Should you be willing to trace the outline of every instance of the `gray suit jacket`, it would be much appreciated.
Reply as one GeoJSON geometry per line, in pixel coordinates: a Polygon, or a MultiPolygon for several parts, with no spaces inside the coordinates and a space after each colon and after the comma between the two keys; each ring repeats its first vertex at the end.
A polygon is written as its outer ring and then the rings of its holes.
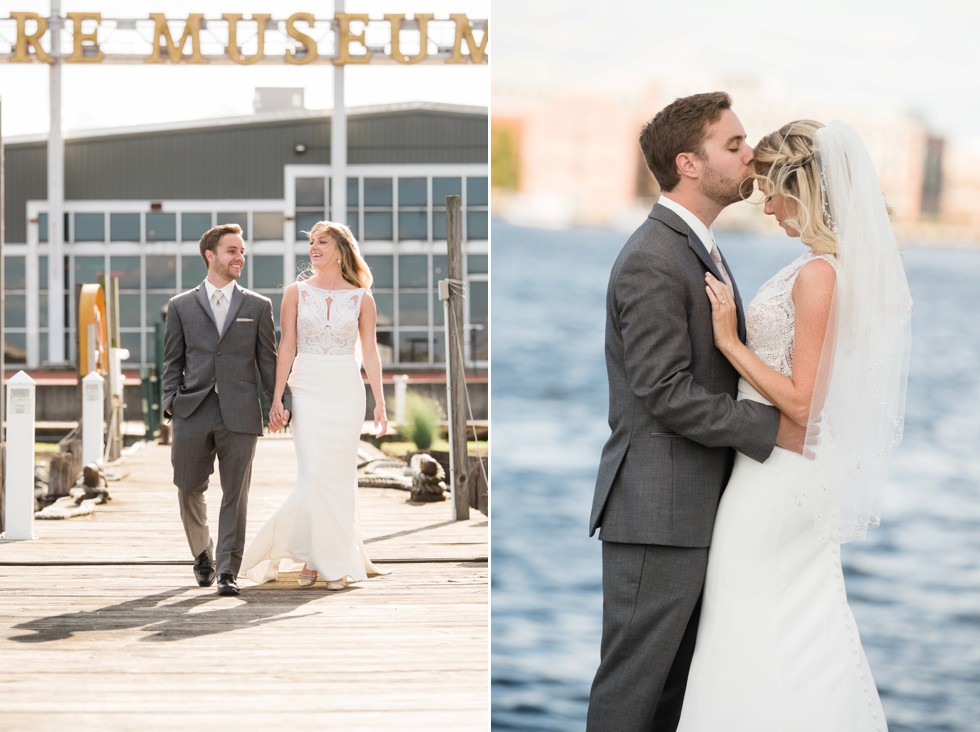
{"type": "MultiPolygon", "coordinates": [[[[609,424],[612,432],[602,452],[590,521],[590,536],[601,526],[600,539],[617,542],[692,547],[709,546],[718,500],[730,474],[735,449],[763,462],[773,450],[779,419],[778,409],[754,402],[735,400],[739,375],[714,346],[710,303],[705,292],[705,270],[721,278],[702,243],[677,214],[657,204],[645,222],[632,234],[613,266],[608,286],[605,349],[609,386],[609,424]]],[[[745,341],[742,305],[736,288],[739,335],[745,341]]]]}
{"type": "Polygon", "coordinates": [[[271,300],[235,285],[222,332],[219,336],[204,282],[197,287],[170,299],[167,313],[164,346],[164,365],[162,381],[162,406],[165,417],[189,418],[212,389],[217,386],[223,423],[233,432],[261,435],[264,429],[256,381],[257,372],[265,398],[271,402],[275,384],[276,344],[271,300]]]}

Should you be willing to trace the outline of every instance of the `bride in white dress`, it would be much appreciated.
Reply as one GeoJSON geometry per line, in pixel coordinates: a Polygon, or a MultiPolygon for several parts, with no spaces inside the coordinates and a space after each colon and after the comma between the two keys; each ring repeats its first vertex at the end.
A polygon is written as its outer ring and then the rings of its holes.
{"type": "Polygon", "coordinates": [[[753,172],[766,199],[765,209],[790,236],[798,236],[810,249],[767,282],[746,310],[748,346],[738,342],[733,297],[724,284],[708,275],[706,290],[712,304],[716,345],[740,372],[739,398],[771,403],[808,430],[804,456],[777,448],[764,464],[739,455],[719,506],[712,539],[697,640],[678,730],[684,732],[879,732],[887,729],[883,710],[845,594],[839,543],[863,536],[880,518],[879,498],[888,456],[901,437],[908,362],[910,301],[906,278],[874,169],[858,136],[847,125],[797,121],[764,138],[756,148],[753,172]]]}
{"type": "Polygon", "coordinates": [[[376,341],[376,306],[369,289],[373,280],[348,226],[321,220],[309,231],[312,275],[286,287],[281,308],[282,332],[269,425],[284,424],[291,417],[298,468],[296,488],[258,533],[243,555],[242,575],[259,584],[277,579],[279,572],[297,571],[300,587],[313,587],[319,575],[330,590],[344,589],[350,582],[385,573],[371,562],[360,536],[356,495],[356,460],[366,401],[357,350],[363,354],[364,368],[375,399],[374,421],[378,437],[388,430],[381,380],[381,364],[376,341]],[[282,397],[288,379],[292,399],[292,414],[283,408],[282,397]]]}

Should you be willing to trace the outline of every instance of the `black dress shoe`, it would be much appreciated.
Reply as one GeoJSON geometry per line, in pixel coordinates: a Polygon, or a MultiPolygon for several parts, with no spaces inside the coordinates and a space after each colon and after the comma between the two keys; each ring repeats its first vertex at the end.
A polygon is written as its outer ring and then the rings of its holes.
{"type": "Polygon", "coordinates": [[[209,541],[209,547],[195,558],[194,569],[194,574],[198,584],[202,587],[206,587],[212,585],[215,580],[215,568],[213,558],[213,541],[209,541]]]}
{"type": "Polygon", "coordinates": [[[217,586],[217,591],[219,595],[238,595],[240,592],[239,588],[233,575],[229,573],[223,573],[218,577],[217,586]]]}

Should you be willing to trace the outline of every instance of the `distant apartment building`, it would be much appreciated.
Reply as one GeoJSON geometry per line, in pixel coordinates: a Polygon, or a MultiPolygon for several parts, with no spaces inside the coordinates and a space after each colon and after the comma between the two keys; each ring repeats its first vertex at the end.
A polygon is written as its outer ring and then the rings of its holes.
{"type": "MultiPolygon", "coordinates": [[[[499,124],[511,146],[506,161],[494,156],[494,187],[501,192],[494,200],[498,213],[531,222],[561,224],[614,225],[627,222],[653,203],[659,190],[642,157],[638,143],[640,129],[659,109],[688,91],[660,85],[635,98],[625,99],[601,91],[571,90],[535,93],[516,89],[494,89],[493,129],[496,137],[499,124]],[[518,171],[498,182],[497,170],[518,171]]],[[[761,84],[718,84],[730,91],[750,144],[754,145],[763,135],[794,119],[843,120],[855,127],[866,142],[897,222],[913,226],[940,215],[955,198],[943,194],[943,141],[931,135],[923,121],[900,108],[869,102],[839,101],[783,93],[761,84]]],[[[758,227],[765,218],[760,206],[731,206],[718,221],[720,226],[758,227]]]]}

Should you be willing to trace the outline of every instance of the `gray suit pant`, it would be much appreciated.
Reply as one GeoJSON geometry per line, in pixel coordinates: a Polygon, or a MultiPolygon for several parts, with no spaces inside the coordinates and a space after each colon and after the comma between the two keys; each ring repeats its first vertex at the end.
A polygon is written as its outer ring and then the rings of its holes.
{"type": "Polygon", "coordinates": [[[591,688],[587,732],[675,732],[678,722],[695,642],[707,561],[708,549],[615,543],[603,540],[603,625],[600,664],[591,688]]]}
{"type": "Polygon", "coordinates": [[[223,422],[217,394],[212,391],[189,418],[182,419],[175,416],[173,422],[172,462],[174,470],[174,482],[178,489],[180,513],[192,556],[196,557],[210,546],[210,537],[207,519],[207,506],[204,495],[217,457],[222,494],[219,516],[218,539],[215,556],[217,574],[228,573],[236,577],[242,562],[245,539],[247,502],[257,435],[230,431],[223,422]]]}

